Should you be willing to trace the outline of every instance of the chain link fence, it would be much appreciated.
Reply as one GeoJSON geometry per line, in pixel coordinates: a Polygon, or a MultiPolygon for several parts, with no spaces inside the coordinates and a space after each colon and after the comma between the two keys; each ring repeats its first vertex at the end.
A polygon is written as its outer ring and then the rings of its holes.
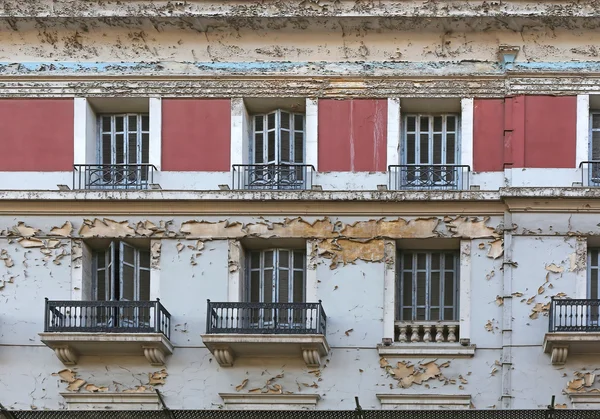
{"type": "Polygon", "coordinates": [[[359,414],[352,410],[348,411],[236,411],[222,410],[168,410],[146,411],[64,411],[5,411],[0,414],[0,418],[5,419],[254,419],[258,418],[263,419],[600,419],[600,411],[590,410],[491,410],[442,411],[393,411],[389,410],[381,411],[364,410],[359,414]]]}

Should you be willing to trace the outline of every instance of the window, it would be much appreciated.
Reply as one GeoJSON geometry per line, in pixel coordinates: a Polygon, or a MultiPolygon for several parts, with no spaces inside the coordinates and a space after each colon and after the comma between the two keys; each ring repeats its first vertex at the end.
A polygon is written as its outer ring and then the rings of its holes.
{"type": "Polygon", "coordinates": [[[93,290],[93,297],[95,301],[150,301],[150,251],[138,249],[124,242],[111,242],[107,250],[95,251],[93,256],[95,271],[93,290]]]}
{"type": "Polygon", "coordinates": [[[587,163],[591,166],[588,166],[588,186],[600,186],[600,162],[600,138],[600,112],[592,112],[590,115],[590,139],[589,158],[593,163],[587,163]]]}
{"type": "Polygon", "coordinates": [[[305,302],[305,251],[299,250],[269,249],[271,250],[251,251],[249,255],[249,273],[248,292],[249,302],[276,303],[305,302]]]}
{"type": "Polygon", "coordinates": [[[303,114],[292,113],[281,110],[277,110],[268,114],[256,115],[253,117],[254,121],[252,155],[254,164],[273,164],[277,165],[286,164],[300,164],[304,162],[304,153],[305,119],[303,114]]]}
{"type": "Polygon", "coordinates": [[[599,274],[600,264],[599,262],[600,248],[588,249],[588,276],[587,291],[587,295],[589,299],[600,300],[599,274]]]}
{"type": "Polygon", "coordinates": [[[148,166],[140,166],[149,164],[149,114],[120,114],[118,115],[100,115],[99,123],[98,162],[102,165],[100,173],[91,173],[90,177],[98,184],[105,185],[138,185],[142,182],[148,182],[148,166]]]}
{"type": "Polygon", "coordinates": [[[402,162],[406,167],[402,170],[401,186],[410,187],[458,188],[461,174],[459,167],[451,167],[458,165],[459,155],[459,119],[457,115],[449,114],[433,115],[413,114],[404,116],[404,142],[402,162]]]}
{"type": "Polygon", "coordinates": [[[251,310],[251,322],[255,327],[264,328],[277,328],[306,329],[307,315],[306,307],[286,303],[305,303],[305,268],[306,256],[305,252],[300,250],[271,249],[259,251],[251,251],[249,255],[249,266],[248,299],[250,303],[261,303],[260,308],[251,310]]]}
{"type": "Polygon", "coordinates": [[[458,272],[459,260],[458,252],[436,251],[415,251],[401,254],[399,258],[400,264],[398,283],[397,287],[399,306],[397,313],[398,320],[405,321],[458,321],[458,272]]]}

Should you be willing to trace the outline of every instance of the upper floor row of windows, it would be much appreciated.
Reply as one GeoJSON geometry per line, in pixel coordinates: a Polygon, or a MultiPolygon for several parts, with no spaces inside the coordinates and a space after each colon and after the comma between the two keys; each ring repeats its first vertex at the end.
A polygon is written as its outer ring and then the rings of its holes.
{"type": "MultiPolygon", "coordinates": [[[[507,168],[540,169],[571,169],[568,180],[551,183],[558,171],[521,182],[533,186],[570,186],[576,182],[588,187],[600,185],[600,116],[590,98],[585,107],[577,97],[534,97],[500,99],[317,99],[146,99],[144,107],[130,98],[108,99],[0,100],[0,143],[10,142],[13,158],[0,164],[0,174],[13,171],[32,172],[73,172],[73,189],[146,189],[159,184],[165,189],[215,189],[221,185],[236,189],[312,189],[324,184],[323,189],[337,189],[340,182],[325,177],[331,173],[362,174],[377,181],[368,181],[363,189],[453,189],[457,190],[472,189],[493,190],[505,185],[507,177],[502,174],[507,168]],[[197,186],[201,181],[178,187],[166,179],[170,173],[186,173],[194,177],[204,172],[220,173],[213,185],[197,186]],[[552,110],[554,117],[547,117],[547,110],[552,110]]],[[[356,176],[353,185],[362,181],[356,176]]]]}

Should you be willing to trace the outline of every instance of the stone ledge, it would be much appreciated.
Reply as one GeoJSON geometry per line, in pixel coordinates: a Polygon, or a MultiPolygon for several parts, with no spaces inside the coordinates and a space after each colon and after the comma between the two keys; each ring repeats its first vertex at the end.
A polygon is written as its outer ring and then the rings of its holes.
{"type": "Polygon", "coordinates": [[[383,357],[444,357],[472,357],[475,355],[476,345],[463,346],[458,343],[454,344],[430,343],[410,343],[402,344],[396,343],[389,346],[378,344],[377,348],[379,355],[383,357]]]}
{"type": "Polygon", "coordinates": [[[600,393],[598,392],[591,393],[590,391],[585,393],[569,393],[568,395],[572,404],[572,407],[576,409],[600,409],[600,393]]]}
{"type": "Polygon", "coordinates": [[[165,356],[172,354],[174,349],[170,341],[162,333],[85,333],[63,332],[39,333],[42,343],[54,350],[58,358],[66,365],[75,365],[80,355],[144,355],[152,366],[165,366],[165,356]]]}
{"type": "Polygon", "coordinates": [[[112,410],[158,410],[160,407],[160,401],[158,396],[155,392],[141,393],[115,393],[109,392],[87,393],[63,392],[59,394],[65,399],[69,410],[83,410],[104,409],[109,408],[112,410]]]}
{"type": "Polygon", "coordinates": [[[321,364],[321,358],[329,354],[330,348],[324,335],[267,334],[206,334],[201,336],[204,343],[209,350],[215,357],[220,366],[225,367],[233,366],[235,359],[239,357],[253,358],[272,357],[302,357],[309,368],[318,368],[321,364]]]}
{"type": "Polygon", "coordinates": [[[219,396],[223,399],[225,407],[232,410],[299,410],[297,409],[307,410],[315,408],[320,397],[318,394],[274,394],[252,393],[243,394],[237,393],[219,393],[219,396]]]}
{"type": "Polygon", "coordinates": [[[376,394],[379,400],[383,409],[394,410],[465,410],[471,408],[471,395],[460,395],[424,394],[376,394]]]}
{"type": "Polygon", "coordinates": [[[551,332],[545,334],[543,345],[544,353],[551,353],[551,361],[553,365],[562,365],[566,363],[569,355],[578,354],[596,354],[600,353],[600,332],[551,332]]]}

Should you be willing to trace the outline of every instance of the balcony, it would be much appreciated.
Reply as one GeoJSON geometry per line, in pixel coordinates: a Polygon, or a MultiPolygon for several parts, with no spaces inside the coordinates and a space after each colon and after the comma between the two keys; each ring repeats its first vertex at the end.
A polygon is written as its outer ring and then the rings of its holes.
{"type": "Polygon", "coordinates": [[[79,355],[130,355],[135,354],[144,355],[152,365],[161,366],[165,364],[165,356],[173,353],[173,347],[169,340],[170,332],[170,315],[158,299],[154,301],[50,301],[46,299],[45,308],[44,333],[40,333],[41,341],[53,350],[64,365],[76,365],[79,355]]]}
{"type": "Polygon", "coordinates": [[[587,187],[600,187],[600,161],[585,161],[580,163],[579,167],[580,167],[582,175],[582,186],[587,187]]]}
{"type": "Polygon", "coordinates": [[[465,190],[469,189],[469,181],[470,167],[466,165],[416,165],[391,165],[388,167],[389,179],[389,190],[465,190]]]}
{"type": "Polygon", "coordinates": [[[330,351],[326,338],[326,316],[321,303],[282,303],[212,302],[208,299],[207,325],[206,334],[202,336],[203,341],[221,366],[233,366],[234,360],[239,357],[302,357],[308,367],[320,367],[322,358],[330,351]]]}
{"type": "Polygon", "coordinates": [[[79,190],[83,189],[90,190],[137,190],[150,189],[154,183],[154,174],[156,170],[155,166],[151,164],[117,164],[109,165],[97,164],[95,165],[85,164],[74,165],[73,182],[73,190],[79,190]]]}
{"type": "Polygon", "coordinates": [[[569,354],[579,354],[600,353],[600,300],[590,299],[552,299],[549,314],[549,330],[544,339],[544,353],[551,353],[551,362],[555,365],[565,364],[569,354]]]}
{"type": "Polygon", "coordinates": [[[233,165],[233,189],[260,190],[307,190],[312,188],[313,182],[314,166],[302,164],[255,164],[253,165],[233,165]]]}
{"type": "Polygon", "coordinates": [[[469,342],[462,341],[459,343],[459,321],[395,321],[395,343],[388,345],[378,345],[378,351],[380,356],[402,356],[407,357],[414,356],[421,357],[425,356],[432,357],[443,357],[447,356],[458,357],[472,357],[475,353],[475,345],[470,345],[469,342]]]}

